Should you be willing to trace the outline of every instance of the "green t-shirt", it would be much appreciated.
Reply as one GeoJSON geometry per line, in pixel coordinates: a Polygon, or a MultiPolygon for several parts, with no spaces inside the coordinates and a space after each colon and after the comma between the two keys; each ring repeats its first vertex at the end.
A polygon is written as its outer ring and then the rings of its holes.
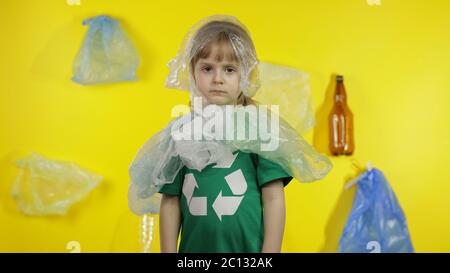
{"type": "Polygon", "coordinates": [[[264,233],[261,188],[266,184],[276,179],[283,179],[285,187],[293,178],[277,164],[261,157],[256,154],[237,151],[229,162],[220,166],[213,164],[206,166],[201,172],[184,167],[179,171],[173,183],[164,185],[159,192],[164,194],[180,196],[181,218],[181,239],[179,249],[179,253],[206,252],[260,252],[262,247],[264,233]]]}

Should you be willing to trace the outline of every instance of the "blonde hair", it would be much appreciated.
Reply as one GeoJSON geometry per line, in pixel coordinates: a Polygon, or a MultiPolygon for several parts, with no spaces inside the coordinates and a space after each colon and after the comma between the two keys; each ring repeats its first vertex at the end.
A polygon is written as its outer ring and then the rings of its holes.
{"type": "Polygon", "coordinates": [[[257,102],[251,98],[244,95],[243,92],[241,92],[237,100],[236,105],[241,105],[245,106],[250,105],[257,105],[257,102]]]}
{"type": "MultiPolygon", "coordinates": [[[[200,43],[204,42],[206,43],[200,46],[193,46],[191,49],[191,53],[190,70],[193,76],[196,63],[202,58],[208,58],[211,53],[213,44],[227,45],[230,50],[224,51],[222,47],[216,56],[216,60],[220,62],[225,58],[232,61],[241,62],[240,58],[236,53],[232,46],[228,32],[232,32],[233,34],[246,41],[252,51],[255,52],[253,43],[247,32],[239,26],[230,22],[220,21],[211,21],[198,30],[194,38],[195,43],[200,43]],[[198,37],[207,37],[206,42],[198,37]],[[217,28],[223,28],[223,31],[217,31],[217,28]]],[[[244,95],[242,89],[236,101],[236,105],[257,105],[256,101],[244,95]]],[[[191,102],[189,104],[191,107],[191,102]]]]}

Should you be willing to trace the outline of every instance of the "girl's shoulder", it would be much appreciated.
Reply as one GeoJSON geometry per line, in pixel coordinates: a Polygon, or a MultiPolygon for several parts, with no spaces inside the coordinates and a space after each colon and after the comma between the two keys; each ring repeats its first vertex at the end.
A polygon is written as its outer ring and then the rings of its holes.
{"type": "MultiPolygon", "coordinates": [[[[239,150],[234,153],[239,153],[239,156],[242,157],[247,157],[252,163],[255,167],[258,165],[259,159],[259,155],[255,153],[247,152],[239,150]]],[[[244,162],[241,160],[237,162],[244,162]]]]}

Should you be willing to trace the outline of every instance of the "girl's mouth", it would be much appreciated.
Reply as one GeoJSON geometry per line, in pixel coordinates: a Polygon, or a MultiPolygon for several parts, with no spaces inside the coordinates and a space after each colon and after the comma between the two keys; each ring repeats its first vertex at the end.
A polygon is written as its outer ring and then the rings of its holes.
{"type": "Polygon", "coordinates": [[[221,90],[210,90],[211,93],[217,95],[226,94],[226,92],[221,90]]]}

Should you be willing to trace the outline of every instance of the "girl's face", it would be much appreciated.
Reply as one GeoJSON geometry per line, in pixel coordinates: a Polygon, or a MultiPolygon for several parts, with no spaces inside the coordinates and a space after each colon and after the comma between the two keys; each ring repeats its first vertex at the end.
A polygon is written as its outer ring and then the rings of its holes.
{"type": "Polygon", "coordinates": [[[211,52],[207,58],[200,58],[196,63],[194,69],[194,77],[197,88],[208,101],[208,103],[220,105],[235,104],[240,93],[239,87],[240,77],[240,68],[238,62],[231,60],[225,57],[230,54],[220,54],[227,50],[232,50],[228,44],[213,43],[211,45],[211,52]],[[223,58],[217,58],[217,56],[223,56],[223,58]]]}

